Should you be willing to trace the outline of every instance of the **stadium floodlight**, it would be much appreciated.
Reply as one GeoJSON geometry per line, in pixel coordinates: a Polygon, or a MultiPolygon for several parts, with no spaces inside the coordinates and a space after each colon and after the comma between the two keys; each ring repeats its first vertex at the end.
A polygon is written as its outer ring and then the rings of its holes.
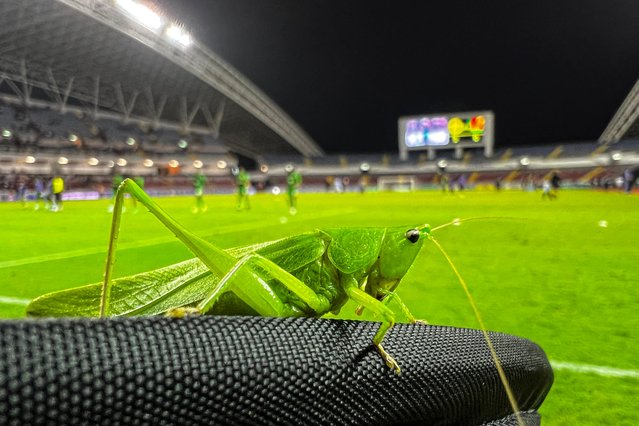
{"type": "Polygon", "coordinates": [[[127,137],[126,143],[127,145],[132,146],[136,144],[136,140],[134,138],[130,137],[128,139],[127,137]]]}
{"type": "Polygon", "coordinates": [[[530,163],[530,159],[527,157],[522,157],[519,161],[519,162],[521,166],[528,166],[530,163]]]}
{"type": "Polygon", "coordinates": [[[225,169],[228,165],[226,161],[224,160],[219,160],[217,163],[217,167],[221,169],[225,169]]]}
{"type": "Polygon", "coordinates": [[[67,157],[62,156],[58,158],[57,163],[60,165],[65,165],[69,163],[69,161],[67,157]]]}
{"type": "Polygon", "coordinates": [[[188,147],[188,142],[184,139],[180,139],[177,144],[179,148],[180,148],[184,149],[188,147]]]}
{"type": "Polygon", "coordinates": [[[179,26],[175,24],[171,24],[166,31],[167,36],[172,40],[178,43],[184,47],[188,47],[192,43],[192,39],[189,33],[179,26]]]}
{"type": "Polygon", "coordinates": [[[143,161],[143,165],[146,167],[151,167],[155,164],[154,163],[150,158],[149,160],[148,158],[143,161]]]}
{"type": "Polygon", "coordinates": [[[179,166],[179,162],[177,160],[173,159],[168,162],[169,167],[173,168],[177,168],[179,166]]]}
{"type": "Polygon", "coordinates": [[[263,163],[260,167],[260,171],[263,173],[267,173],[269,169],[268,165],[264,164],[263,163]]]}
{"type": "Polygon", "coordinates": [[[197,169],[201,169],[203,166],[203,162],[199,160],[194,160],[193,163],[193,167],[197,169]]]}
{"type": "Polygon", "coordinates": [[[154,30],[158,30],[163,24],[161,17],[156,13],[146,6],[135,1],[131,0],[116,0],[116,4],[138,22],[147,27],[154,30]]]}
{"type": "Polygon", "coordinates": [[[123,158],[119,158],[116,163],[118,166],[123,167],[127,165],[128,164],[127,160],[123,158]]]}
{"type": "Polygon", "coordinates": [[[90,166],[97,166],[99,164],[99,160],[97,158],[93,157],[91,158],[89,158],[88,163],[90,166]]]}
{"type": "Polygon", "coordinates": [[[24,162],[28,164],[31,164],[35,163],[36,160],[35,157],[31,156],[26,156],[24,162]]]}
{"type": "Polygon", "coordinates": [[[68,139],[70,142],[74,142],[78,141],[78,136],[75,134],[70,134],[68,138],[68,139]]]}

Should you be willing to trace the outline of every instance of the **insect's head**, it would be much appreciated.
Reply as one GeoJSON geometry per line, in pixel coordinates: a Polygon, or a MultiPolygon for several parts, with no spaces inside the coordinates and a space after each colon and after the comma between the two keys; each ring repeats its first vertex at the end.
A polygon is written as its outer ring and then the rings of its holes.
{"type": "Polygon", "coordinates": [[[408,271],[420,250],[425,239],[429,238],[430,234],[430,228],[428,224],[413,228],[397,227],[388,229],[385,235],[380,252],[380,271],[382,276],[386,279],[401,279],[408,271]]]}

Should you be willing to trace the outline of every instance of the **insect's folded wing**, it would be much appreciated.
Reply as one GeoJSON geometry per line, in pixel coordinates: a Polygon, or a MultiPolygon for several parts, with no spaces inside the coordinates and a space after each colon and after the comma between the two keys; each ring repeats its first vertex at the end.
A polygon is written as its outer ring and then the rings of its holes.
{"type": "MultiPolygon", "coordinates": [[[[114,280],[112,289],[109,316],[134,315],[150,315],[163,313],[172,308],[191,304],[202,299],[218,280],[198,259],[192,259],[160,269],[114,280]]],[[[93,284],[44,295],[33,300],[27,307],[27,315],[40,317],[98,316],[102,287],[102,283],[93,284]]]]}
{"type": "MultiPolygon", "coordinates": [[[[483,424],[515,425],[507,399],[480,331],[420,325],[397,325],[386,335],[385,346],[401,364],[402,372],[399,376],[387,369],[370,343],[377,328],[376,323],[302,318],[214,317],[175,319],[156,317],[100,320],[76,319],[9,321],[0,322],[0,424],[60,423],[73,424],[181,424],[187,415],[190,423],[207,424],[386,424],[397,423],[478,425],[483,424]]],[[[492,339],[528,425],[540,423],[537,411],[553,381],[552,371],[543,350],[528,340],[491,332],[492,339]]]]}

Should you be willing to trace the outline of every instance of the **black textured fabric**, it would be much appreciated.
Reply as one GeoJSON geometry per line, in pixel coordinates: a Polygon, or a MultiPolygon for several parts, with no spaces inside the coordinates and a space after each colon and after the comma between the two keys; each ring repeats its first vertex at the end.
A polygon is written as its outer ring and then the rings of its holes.
{"type": "MultiPolygon", "coordinates": [[[[389,371],[371,344],[378,323],[301,318],[207,317],[177,319],[145,318],[94,320],[80,319],[0,321],[0,425],[47,424],[124,424],[355,424],[512,425],[516,422],[481,332],[476,330],[420,325],[396,325],[385,337],[384,345],[402,367],[401,376],[389,371]]],[[[552,384],[553,374],[543,350],[528,340],[492,332],[492,338],[528,426],[540,423],[537,411],[552,384]]]]}

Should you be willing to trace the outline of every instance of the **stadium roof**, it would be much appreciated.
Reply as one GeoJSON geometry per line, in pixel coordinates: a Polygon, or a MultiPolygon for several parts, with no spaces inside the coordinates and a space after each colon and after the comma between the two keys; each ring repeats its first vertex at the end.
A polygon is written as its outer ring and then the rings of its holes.
{"type": "Polygon", "coordinates": [[[639,79],[637,81],[600,137],[598,142],[608,144],[615,143],[622,139],[639,138],[639,79]]]}
{"type": "Polygon", "coordinates": [[[0,98],[5,101],[37,107],[49,107],[63,112],[80,110],[92,115],[94,119],[106,118],[142,124],[152,128],[170,128],[184,133],[212,135],[235,152],[252,157],[265,153],[300,153],[306,156],[322,156],[322,150],[293,120],[262,92],[232,67],[196,41],[182,28],[151,7],[132,0],[3,0],[0,4],[0,98]]]}

